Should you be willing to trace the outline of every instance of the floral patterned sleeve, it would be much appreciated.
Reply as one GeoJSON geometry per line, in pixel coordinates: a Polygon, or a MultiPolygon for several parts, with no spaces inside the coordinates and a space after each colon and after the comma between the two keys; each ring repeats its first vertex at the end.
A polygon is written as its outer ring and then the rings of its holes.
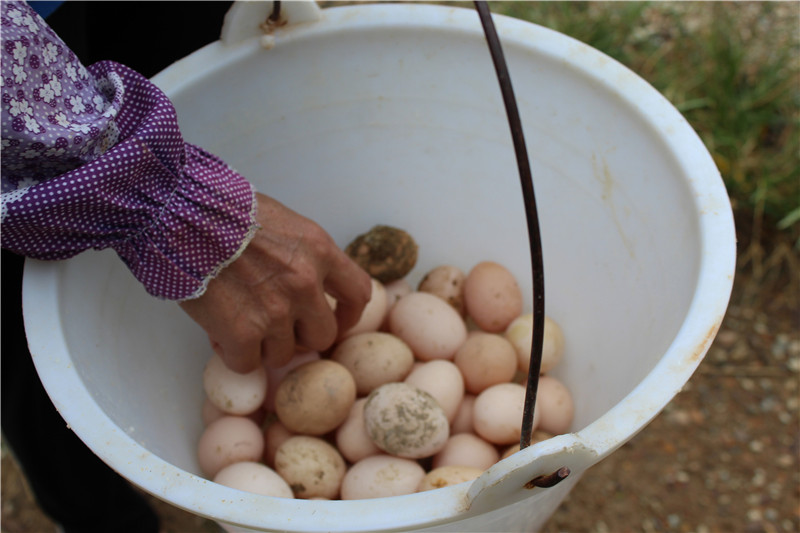
{"type": "Polygon", "coordinates": [[[31,257],[48,260],[64,259],[88,249],[113,248],[149,293],[164,299],[181,300],[200,296],[209,280],[240,254],[255,232],[255,195],[249,182],[218,158],[182,140],[172,104],[166,96],[142,75],[109,60],[85,67],[46,24],[25,2],[3,0],[0,5],[2,140],[2,193],[0,239],[3,248],[31,257]]]}

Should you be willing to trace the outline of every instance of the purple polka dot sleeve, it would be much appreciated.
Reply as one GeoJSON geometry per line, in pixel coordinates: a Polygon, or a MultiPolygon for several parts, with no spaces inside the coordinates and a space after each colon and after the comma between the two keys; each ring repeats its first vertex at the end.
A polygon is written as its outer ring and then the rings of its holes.
{"type": "Polygon", "coordinates": [[[4,0],[0,14],[2,115],[2,193],[0,239],[3,248],[31,257],[48,260],[65,259],[88,249],[113,248],[149,293],[161,298],[179,300],[200,296],[208,282],[244,249],[255,230],[255,198],[252,186],[239,174],[215,156],[182,140],[174,109],[168,98],[146,78],[119,64],[105,61],[85,68],[40,17],[24,3],[4,0]]]}

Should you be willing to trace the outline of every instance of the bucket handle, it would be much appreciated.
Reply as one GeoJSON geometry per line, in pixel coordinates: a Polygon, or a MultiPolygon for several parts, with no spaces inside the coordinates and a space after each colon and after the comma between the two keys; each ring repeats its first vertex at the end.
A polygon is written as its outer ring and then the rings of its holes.
{"type": "Polygon", "coordinates": [[[530,446],[513,454],[489,468],[480,476],[472,482],[467,492],[468,510],[469,514],[482,514],[530,498],[533,491],[556,490],[554,487],[566,479],[570,472],[574,473],[562,489],[566,490],[577,481],[585,470],[598,462],[599,457],[597,452],[585,444],[578,434],[563,434],[530,446]]]}
{"type": "Polygon", "coordinates": [[[317,21],[321,19],[321,10],[314,0],[271,1],[249,0],[236,0],[225,15],[219,41],[226,45],[233,45],[255,37],[261,37],[267,39],[275,28],[317,21]]]}

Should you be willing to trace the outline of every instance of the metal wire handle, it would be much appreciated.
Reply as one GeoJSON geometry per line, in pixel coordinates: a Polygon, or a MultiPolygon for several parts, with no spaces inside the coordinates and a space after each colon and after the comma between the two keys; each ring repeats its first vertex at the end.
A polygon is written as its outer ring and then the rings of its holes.
{"type": "Polygon", "coordinates": [[[475,0],[474,4],[480,18],[497,75],[507,115],[519,170],[527,221],[533,281],[533,337],[523,413],[520,443],[520,449],[524,449],[531,444],[533,428],[533,416],[538,388],[538,382],[541,366],[543,345],[545,316],[544,269],[540,229],[529,161],[521,122],[508,70],[500,41],[495,28],[487,2],[475,0]]]}

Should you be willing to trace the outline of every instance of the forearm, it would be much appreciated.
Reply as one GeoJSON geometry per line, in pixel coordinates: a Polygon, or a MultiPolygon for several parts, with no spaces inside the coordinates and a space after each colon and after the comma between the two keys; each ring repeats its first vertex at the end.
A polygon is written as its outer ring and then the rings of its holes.
{"type": "Polygon", "coordinates": [[[217,158],[183,141],[170,100],[147,79],[117,63],[103,62],[85,69],[40,19],[34,18],[23,4],[3,2],[3,18],[12,23],[3,27],[3,96],[2,100],[3,160],[2,247],[39,259],[63,259],[88,249],[114,248],[149,292],[160,297],[178,300],[198,296],[212,277],[241,251],[255,231],[254,195],[249,182],[217,158]]]}

